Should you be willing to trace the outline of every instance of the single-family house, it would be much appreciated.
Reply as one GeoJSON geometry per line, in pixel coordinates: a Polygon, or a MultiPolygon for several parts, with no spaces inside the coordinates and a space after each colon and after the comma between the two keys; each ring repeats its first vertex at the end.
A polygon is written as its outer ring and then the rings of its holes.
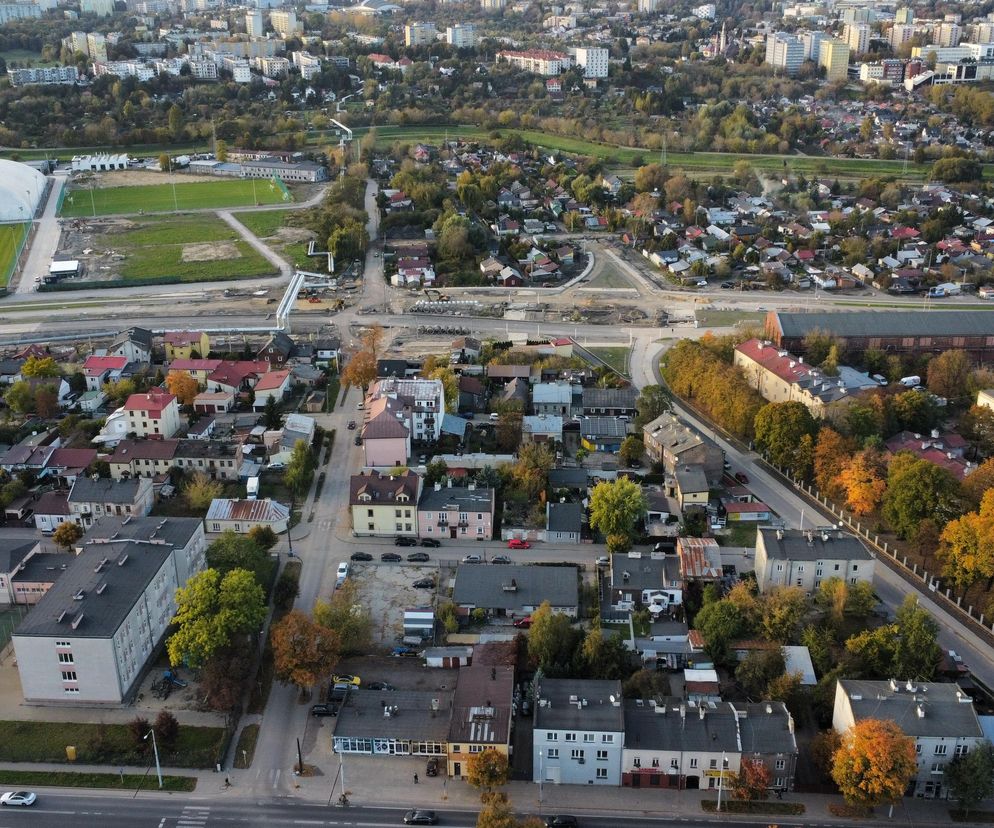
{"type": "Polygon", "coordinates": [[[352,520],[352,533],[357,536],[416,536],[418,532],[417,505],[421,487],[421,477],[409,470],[395,476],[383,475],[374,470],[350,477],[349,504],[352,520]]]}
{"type": "Polygon", "coordinates": [[[486,750],[493,750],[508,758],[510,751],[514,689],[514,666],[473,664],[460,667],[456,675],[456,685],[449,718],[447,773],[450,778],[465,779],[469,757],[486,750]]]}
{"type": "Polygon", "coordinates": [[[461,564],[457,567],[452,600],[460,613],[467,616],[475,609],[479,608],[496,617],[522,618],[532,613],[547,600],[554,611],[575,619],[578,609],[578,588],[575,567],[549,567],[513,564],[498,566],[487,566],[476,564],[461,564]]]}
{"type": "Polygon", "coordinates": [[[153,344],[153,335],[150,330],[138,327],[131,327],[117,336],[111,344],[107,351],[108,355],[125,357],[129,363],[138,363],[146,366],[151,363],[153,344]]]}
{"type": "Polygon", "coordinates": [[[254,386],[255,396],[253,403],[253,410],[258,411],[264,410],[270,397],[274,398],[277,404],[282,403],[289,394],[290,386],[290,370],[275,370],[262,375],[254,386]]]}
{"type": "Polygon", "coordinates": [[[583,517],[583,504],[572,502],[546,503],[546,524],[544,538],[545,542],[560,543],[580,543],[583,517]]]}
{"type": "Polygon", "coordinates": [[[205,529],[209,534],[230,531],[240,534],[246,534],[256,527],[267,527],[277,534],[287,531],[290,518],[290,508],[272,499],[242,499],[214,498],[211,503],[204,521],[205,529]]]}
{"type": "Polygon", "coordinates": [[[655,462],[662,462],[666,473],[672,475],[680,466],[693,465],[702,466],[709,482],[717,483],[722,479],[724,458],[721,449],[682,422],[672,412],[665,412],[642,428],[646,452],[650,459],[655,462]]]}
{"type": "Polygon", "coordinates": [[[89,391],[100,390],[105,383],[114,382],[121,379],[121,375],[128,363],[127,356],[88,356],[83,364],[82,372],[86,381],[86,386],[89,391]]]}
{"type": "Polygon", "coordinates": [[[495,493],[492,488],[478,488],[473,485],[466,487],[443,486],[437,482],[434,487],[425,489],[421,494],[417,504],[417,528],[420,537],[486,540],[492,539],[494,527],[495,493]]]}
{"type": "Polygon", "coordinates": [[[210,337],[205,331],[185,331],[167,331],[163,336],[165,351],[166,361],[170,363],[177,359],[206,358],[210,351],[210,337]]]}
{"type": "Polygon", "coordinates": [[[180,429],[180,420],[179,405],[176,396],[158,388],[153,388],[148,391],[130,395],[123,407],[127,423],[127,433],[153,440],[160,440],[172,437],[180,429]]]}
{"type": "Polygon", "coordinates": [[[92,526],[96,521],[105,516],[128,517],[144,517],[149,514],[154,504],[154,494],[152,482],[148,477],[137,476],[126,479],[100,478],[95,479],[85,476],[80,476],[75,481],[68,495],[69,516],[72,521],[85,528],[92,526]]]}

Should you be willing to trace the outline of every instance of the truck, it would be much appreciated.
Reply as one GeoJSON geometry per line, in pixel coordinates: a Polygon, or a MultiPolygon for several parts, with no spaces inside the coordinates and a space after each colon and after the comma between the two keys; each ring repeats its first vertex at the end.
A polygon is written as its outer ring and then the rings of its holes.
{"type": "Polygon", "coordinates": [[[936,287],[944,291],[944,296],[956,296],[962,294],[962,289],[961,285],[954,283],[942,283],[936,287]]]}

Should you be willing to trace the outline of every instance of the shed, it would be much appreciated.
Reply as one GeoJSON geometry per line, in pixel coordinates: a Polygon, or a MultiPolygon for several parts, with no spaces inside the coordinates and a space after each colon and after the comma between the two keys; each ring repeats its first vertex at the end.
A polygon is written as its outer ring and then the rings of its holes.
{"type": "Polygon", "coordinates": [[[437,647],[427,648],[424,652],[426,666],[437,668],[457,668],[471,665],[474,647],[470,646],[451,646],[449,647],[437,647]]]}

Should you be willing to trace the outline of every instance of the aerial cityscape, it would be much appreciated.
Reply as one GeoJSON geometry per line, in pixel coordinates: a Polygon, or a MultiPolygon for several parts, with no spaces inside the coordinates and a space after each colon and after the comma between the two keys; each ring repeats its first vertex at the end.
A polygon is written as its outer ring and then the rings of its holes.
{"type": "Polygon", "coordinates": [[[0,828],[436,825],[483,828],[603,828],[677,825],[822,826],[992,824],[994,811],[994,4],[883,1],[473,0],[12,0],[0,3],[0,828]]]}

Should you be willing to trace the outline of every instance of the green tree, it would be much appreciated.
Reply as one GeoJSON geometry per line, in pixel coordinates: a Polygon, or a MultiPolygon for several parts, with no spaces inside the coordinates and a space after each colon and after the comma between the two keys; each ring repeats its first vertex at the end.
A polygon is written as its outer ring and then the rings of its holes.
{"type": "Polygon", "coordinates": [[[590,501],[590,526],[605,536],[611,551],[623,551],[629,548],[632,542],[637,524],[646,515],[646,502],[640,486],[627,478],[618,478],[612,482],[602,481],[593,490],[590,501]]]}
{"type": "Polygon", "coordinates": [[[305,440],[298,440],[294,446],[284,477],[285,484],[295,493],[297,498],[304,497],[310,486],[314,475],[315,461],[310,447],[305,440]]]}
{"type": "Polygon", "coordinates": [[[447,413],[454,413],[458,410],[459,396],[459,380],[452,368],[448,366],[440,366],[431,371],[428,376],[432,379],[441,381],[444,393],[445,409],[447,413]]]}
{"type": "Polygon", "coordinates": [[[217,139],[215,146],[215,154],[216,160],[222,163],[226,162],[228,158],[228,149],[227,142],[222,139],[217,139]]]}
{"type": "MultiPolygon", "coordinates": [[[[356,583],[351,579],[347,579],[343,585],[335,590],[329,601],[318,600],[315,604],[313,614],[316,621],[324,626],[337,632],[340,638],[341,651],[343,656],[355,655],[367,652],[372,639],[372,620],[367,606],[362,602],[356,583]]],[[[440,608],[439,615],[440,621],[442,617],[440,608]]]]}
{"type": "Polygon", "coordinates": [[[507,755],[492,748],[487,748],[475,754],[471,754],[466,764],[466,773],[467,781],[474,787],[488,793],[492,793],[495,788],[499,788],[507,783],[510,777],[510,767],[507,755]]]}
{"type": "Polygon", "coordinates": [[[76,523],[71,521],[64,521],[57,526],[52,535],[52,541],[67,552],[83,537],[83,528],[76,523]]]}
{"type": "Polygon", "coordinates": [[[516,486],[533,501],[543,493],[548,485],[548,474],[555,464],[555,456],[546,443],[529,443],[520,447],[518,454],[518,460],[512,468],[512,478],[516,486]]]}
{"type": "Polygon", "coordinates": [[[841,627],[845,615],[864,617],[870,613],[876,601],[871,584],[862,581],[849,585],[840,577],[831,577],[821,582],[814,597],[815,605],[828,612],[835,628],[841,627]]]}
{"type": "Polygon", "coordinates": [[[634,184],[636,191],[640,193],[647,192],[662,192],[666,182],[667,177],[666,170],[663,166],[657,163],[652,163],[637,168],[634,178],[634,184]]]}
{"type": "Polygon", "coordinates": [[[274,530],[268,526],[258,525],[251,528],[247,533],[247,537],[261,549],[267,551],[273,548],[276,544],[278,540],[278,536],[274,530]]]}
{"type": "Polygon", "coordinates": [[[173,140],[178,140],[182,135],[184,127],[184,121],[182,109],[175,102],[170,108],[167,115],[167,121],[169,130],[173,140]]]}
{"type": "Polygon", "coordinates": [[[630,671],[630,654],[619,634],[612,634],[605,637],[599,624],[595,624],[587,633],[581,646],[581,653],[585,665],[584,676],[594,679],[615,679],[624,678],[630,671]]]}
{"type": "Polygon", "coordinates": [[[635,427],[640,429],[669,409],[669,399],[663,387],[658,385],[649,385],[642,388],[635,403],[636,410],[635,427]]]}
{"type": "Polygon", "coordinates": [[[292,606],[299,593],[299,589],[298,574],[288,569],[284,569],[277,580],[274,588],[273,597],[274,606],[278,609],[283,610],[289,610],[292,606]]]}
{"type": "Polygon", "coordinates": [[[495,429],[496,440],[499,449],[506,452],[512,452],[518,449],[521,443],[523,414],[519,411],[508,410],[500,412],[495,429]]]}
{"type": "Polygon", "coordinates": [[[855,724],[845,735],[833,758],[832,777],[848,803],[870,806],[894,802],[900,799],[917,770],[917,762],[914,740],[903,733],[898,725],[891,721],[865,719],[855,724]]]}
{"type": "Polygon", "coordinates": [[[799,402],[769,403],[761,408],[755,419],[755,436],[757,448],[766,453],[774,464],[793,470],[796,450],[804,436],[813,437],[817,432],[817,425],[806,406],[799,402]]]}
{"type": "Polygon", "coordinates": [[[550,603],[546,601],[531,614],[531,624],[528,637],[528,655],[530,660],[548,676],[569,675],[579,639],[579,632],[573,628],[570,618],[563,614],[553,612],[550,603]]]}
{"type": "Polygon", "coordinates": [[[258,583],[262,585],[268,581],[270,566],[270,558],[266,549],[258,544],[250,537],[226,530],[207,547],[206,558],[209,567],[218,571],[223,575],[237,569],[247,570],[253,573],[258,583]]]}
{"type": "Polygon", "coordinates": [[[971,391],[969,383],[972,366],[968,355],[963,350],[949,350],[938,355],[929,361],[927,373],[927,386],[930,392],[938,396],[953,400],[961,399],[971,391]]]}
{"type": "Polygon", "coordinates": [[[180,728],[178,721],[170,711],[166,710],[160,710],[152,726],[157,742],[158,749],[168,752],[172,751],[175,747],[179,736],[180,728]]]}
{"type": "Polygon", "coordinates": [[[201,667],[219,650],[229,645],[236,637],[256,632],[260,627],[266,615],[265,596],[251,571],[236,569],[223,575],[215,569],[208,569],[193,576],[176,593],[177,611],[173,621],[177,628],[166,644],[172,665],[186,664],[195,668],[201,667]]]}
{"type": "Polygon", "coordinates": [[[170,157],[167,153],[163,153],[159,155],[158,160],[160,171],[169,171],[171,168],[172,162],[170,157]]]}
{"type": "Polygon", "coordinates": [[[756,699],[763,698],[766,690],[771,681],[785,672],[786,664],[782,650],[778,647],[764,650],[756,650],[749,653],[736,667],[735,674],[736,681],[741,685],[749,697],[756,699]]]}
{"type": "Polygon", "coordinates": [[[35,394],[31,384],[24,380],[20,380],[12,384],[3,395],[5,404],[17,414],[24,415],[34,412],[35,408],[35,394]]]}
{"type": "Polygon", "coordinates": [[[431,461],[427,464],[424,479],[424,485],[428,487],[445,481],[448,475],[448,467],[444,460],[439,459],[431,461]]]}
{"type": "Polygon", "coordinates": [[[283,421],[275,395],[268,395],[263,412],[263,424],[267,430],[277,430],[281,428],[283,421]]]}
{"type": "Polygon", "coordinates": [[[221,481],[213,480],[204,472],[195,472],[186,482],[183,488],[184,498],[191,509],[197,511],[205,511],[214,499],[218,498],[223,494],[224,486],[221,481]]]}
{"type": "Polygon", "coordinates": [[[969,750],[965,755],[955,757],[945,769],[943,778],[951,796],[958,801],[960,809],[967,814],[979,803],[994,796],[994,746],[986,741],[969,750]]]}
{"type": "Polygon", "coordinates": [[[807,596],[800,587],[777,587],[765,596],[762,605],[762,629],[769,640],[785,643],[795,639],[807,608],[807,596]]]}
{"type": "Polygon", "coordinates": [[[986,406],[972,405],[960,418],[958,431],[969,444],[975,458],[978,453],[988,457],[994,454],[994,409],[986,406]]]}
{"type": "Polygon", "coordinates": [[[828,672],[834,665],[835,656],[833,650],[835,639],[832,630],[825,626],[810,624],[801,632],[800,643],[808,648],[816,672],[820,676],[828,672]]]}
{"type": "Polygon", "coordinates": [[[741,613],[735,605],[726,600],[720,600],[703,606],[694,619],[694,624],[703,636],[707,652],[715,662],[723,663],[728,660],[728,647],[731,642],[741,637],[746,627],[741,613]]]}
{"type": "Polygon", "coordinates": [[[347,263],[362,256],[365,252],[369,244],[369,236],[365,225],[356,220],[349,220],[332,230],[328,240],[328,248],[334,255],[336,262],[347,263]]]}
{"type": "Polygon", "coordinates": [[[21,377],[32,378],[54,378],[61,375],[61,370],[53,357],[38,357],[33,355],[28,357],[21,367],[20,371],[21,377]]]}
{"type": "Polygon", "coordinates": [[[860,676],[866,678],[885,678],[893,675],[891,671],[897,646],[898,630],[896,625],[890,624],[870,630],[865,630],[850,637],[845,643],[845,650],[854,660],[860,676]]]}
{"type": "Polygon", "coordinates": [[[623,440],[619,449],[619,459],[628,466],[639,464],[645,452],[644,444],[640,435],[633,434],[628,436],[623,440]]]}
{"type": "Polygon", "coordinates": [[[273,627],[270,638],[273,655],[275,677],[284,683],[292,683],[302,690],[314,686],[332,673],[340,658],[340,639],[337,632],[317,622],[305,613],[293,609],[273,627]]]}
{"type": "Polygon", "coordinates": [[[882,514],[889,526],[903,538],[910,537],[923,519],[930,518],[949,520],[959,512],[960,486],[955,477],[948,471],[926,460],[904,453],[900,453],[892,458],[889,465],[886,489],[883,498],[882,514]]]}
{"type": "Polygon", "coordinates": [[[891,675],[927,681],[933,677],[940,660],[941,653],[937,640],[939,625],[926,610],[920,607],[915,596],[907,595],[896,613],[896,624],[898,635],[891,675]]]}

